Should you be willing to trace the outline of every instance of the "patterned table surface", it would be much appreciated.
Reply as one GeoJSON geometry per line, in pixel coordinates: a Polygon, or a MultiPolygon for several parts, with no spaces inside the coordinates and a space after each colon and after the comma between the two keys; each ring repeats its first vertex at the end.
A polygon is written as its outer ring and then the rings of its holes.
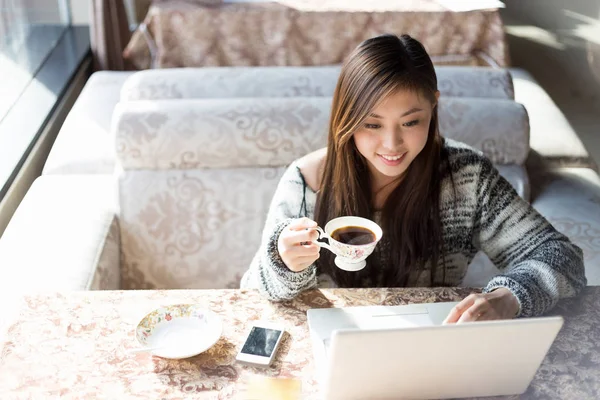
{"type": "MultiPolygon", "coordinates": [[[[319,398],[312,360],[312,350],[306,322],[306,310],[310,308],[384,304],[389,305],[458,300],[469,294],[469,289],[339,289],[307,291],[291,302],[272,303],[261,298],[257,292],[240,290],[182,291],[98,291],[31,295],[24,298],[23,307],[8,331],[0,352],[0,399],[105,399],[209,399],[243,398],[249,381],[260,375],[295,378],[302,381],[302,398],[311,399],[319,398]],[[223,335],[214,347],[199,356],[179,361],[161,359],[144,353],[130,354],[127,349],[137,347],[134,337],[134,328],[141,317],[158,306],[181,303],[196,303],[210,308],[222,317],[224,324],[223,335]],[[234,359],[247,331],[255,319],[281,320],[289,333],[276,361],[270,369],[262,370],[235,364],[234,359]]],[[[589,287],[577,298],[563,301],[550,313],[565,316],[565,324],[526,394],[518,398],[533,399],[594,399],[600,391],[600,287],[589,287]]]]}

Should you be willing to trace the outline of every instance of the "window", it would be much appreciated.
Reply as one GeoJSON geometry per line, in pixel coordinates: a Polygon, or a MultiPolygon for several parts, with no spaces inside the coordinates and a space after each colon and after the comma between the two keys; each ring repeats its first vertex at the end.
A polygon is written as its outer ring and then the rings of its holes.
{"type": "MultiPolygon", "coordinates": [[[[90,35],[88,26],[72,26],[69,7],[75,0],[0,0],[0,204],[44,130],[80,67],[84,64],[90,53],[90,35]]],[[[81,5],[90,0],[76,0],[76,5],[81,5]]]]}
{"type": "Polygon", "coordinates": [[[0,84],[0,122],[3,119],[29,84],[44,61],[57,44],[69,24],[68,8],[66,8],[66,1],[60,0],[0,0],[0,76],[2,80],[0,84]]]}

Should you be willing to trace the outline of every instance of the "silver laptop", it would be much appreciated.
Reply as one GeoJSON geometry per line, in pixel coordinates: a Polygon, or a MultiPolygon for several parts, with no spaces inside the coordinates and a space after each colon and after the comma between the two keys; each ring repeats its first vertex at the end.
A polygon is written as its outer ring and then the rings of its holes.
{"type": "Polygon", "coordinates": [[[537,318],[441,325],[455,303],[433,303],[402,306],[377,306],[321,309],[310,309],[307,313],[317,372],[326,400],[393,399],[436,399],[512,395],[525,392],[563,324],[562,317],[537,318]]]}

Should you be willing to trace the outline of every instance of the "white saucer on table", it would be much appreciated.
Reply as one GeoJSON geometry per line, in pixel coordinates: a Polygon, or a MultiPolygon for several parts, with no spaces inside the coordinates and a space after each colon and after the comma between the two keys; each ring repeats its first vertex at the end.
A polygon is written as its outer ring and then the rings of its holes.
{"type": "Polygon", "coordinates": [[[171,359],[182,359],[197,355],[211,348],[219,339],[222,333],[222,323],[220,318],[213,312],[194,304],[178,304],[158,308],[146,315],[138,324],[136,330],[136,337],[141,346],[147,348],[153,348],[149,352],[156,356],[171,359]]]}

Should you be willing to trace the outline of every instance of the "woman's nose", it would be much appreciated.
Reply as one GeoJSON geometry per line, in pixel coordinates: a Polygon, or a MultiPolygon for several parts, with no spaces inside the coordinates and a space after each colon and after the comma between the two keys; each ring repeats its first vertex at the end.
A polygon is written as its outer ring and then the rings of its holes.
{"type": "Polygon", "coordinates": [[[403,143],[402,136],[399,130],[400,129],[397,129],[387,132],[384,138],[384,143],[383,143],[385,147],[391,150],[395,150],[403,143]]]}

